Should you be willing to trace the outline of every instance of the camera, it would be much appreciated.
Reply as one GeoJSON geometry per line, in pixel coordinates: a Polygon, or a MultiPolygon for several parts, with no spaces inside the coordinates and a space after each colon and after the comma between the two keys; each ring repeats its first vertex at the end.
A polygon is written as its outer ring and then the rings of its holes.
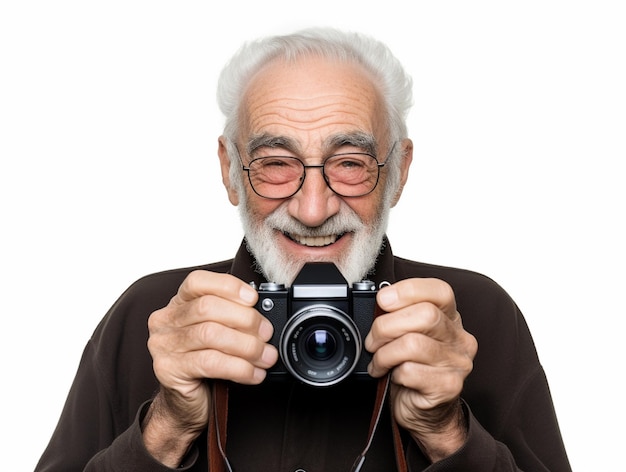
{"type": "Polygon", "coordinates": [[[336,384],[350,376],[369,378],[366,368],[372,357],[363,347],[363,341],[371,327],[376,309],[376,287],[373,281],[365,280],[354,283],[351,288],[334,263],[313,262],[305,264],[290,287],[286,288],[283,284],[263,283],[258,288],[259,298],[255,308],[270,320],[274,327],[274,333],[270,343],[278,348],[280,357],[276,365],[268,370],[268,380],[279,380],[290,374],[297,379],[312,386],[328,386],[336,384]]]}

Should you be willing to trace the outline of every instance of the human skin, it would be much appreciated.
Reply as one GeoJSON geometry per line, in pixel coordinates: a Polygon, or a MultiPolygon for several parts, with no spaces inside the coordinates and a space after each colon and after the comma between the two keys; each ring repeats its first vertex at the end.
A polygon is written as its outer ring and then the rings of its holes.
{"type": "MultiPolygon", "coordinates": [[[[258,384],[264,380],[266,371],[278,358],[275,348],[268,343],[272,333],[272,325],[253,308],[257,298],[256,292],[243,282],[229,275],[195,272],[186,279],[168,306],[154,313],[149,320],[149,348],[161,387],[143,423],[144,443],[156,459],[170,466],[177,466],[192,442],[207,425],[210,397],[204,378],[222,378],[246,384],[258,384]]],[[[378,291],[377,302],[388,314],[378,317],[365,341],[366,348],[374,354],[369,370],[371,376],[378,377],[392,371],[392,399],[395,418],[412,436],[433,461],[446,457],[462,445],[466,432],[458,400],[465,379],[471,370],[477,347],[475,339],[464,331],[451,288],[439,280],[410,279],[378,291]]],[[[311,56],[288,66],[278,61],[265,65],[251,80],[243,98],[238,147],[244,161],[278,151],[282,154],[295,156],[310,164],[318,164],[327,156],[338,152],[365,151],[354,143],[338,141],[336,137],[357,133],[372,136],[380,156],[392,146],[380,96],[369,75],[358,65],[337,63],[311,56]],[[276,145],[251,148],[250,143],[260,136],[272,136],[276,145]]],[[[384,193],[387,174],[384,167],[375,191],[361,197],[340,197],[329,189],[319,171],[309,172],[300,190],[289,199],[272,200],[259,197],[245,184],[245,195],[239,195],[230,178],[230,160],[226,150],[226,138],[220,137],[218,151],[224,184],[232,205],[245,204],[254,219],[261,221],[281,205],[286,205],[290,216],[307,226],[317,227],[341,210],[342,204],[347,204],[367,226],[375,221],[384,193]]],[[[324,246],[309,245],[306,238],[296,238],[275,230],[275,242],[284,253],[305,260],[335,260],[351,248],[353,234],[336,235],[335,243],[324,246]]],[[[401,185],[394,199],[395,204],[407,179],[412,156],[412,142],[407,139],[402,141],[401,185]]]]}

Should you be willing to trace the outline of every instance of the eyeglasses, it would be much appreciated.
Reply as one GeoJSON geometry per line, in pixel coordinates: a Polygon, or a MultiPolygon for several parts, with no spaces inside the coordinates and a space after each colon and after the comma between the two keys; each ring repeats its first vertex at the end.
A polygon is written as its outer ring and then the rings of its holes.
{"type": "Polygon", "coordinates": [[[254,192],[259,196],[270,199],[284,199],[295,195],[303,185],[307,168],[318,168],[322,170],[322,174],[327,185],[337,195],[345,197],[359,197],[371,193],[378,184],[381,169],[395,148],[395,142],[384,162],[379,163],[374,155],[360,152],[342,153],[329,156],[322,164],[312,165],[306,165],[299,158],[288,156],[266,156],[253,159],[248,166],[244,165],[237,148],[237,152],[242,166],[242,170],[247,172],[250,184],[254,192]]]}

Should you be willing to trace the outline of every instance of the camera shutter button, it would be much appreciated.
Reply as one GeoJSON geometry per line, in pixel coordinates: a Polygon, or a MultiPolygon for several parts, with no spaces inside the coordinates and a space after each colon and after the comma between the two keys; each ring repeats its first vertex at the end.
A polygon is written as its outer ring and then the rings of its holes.
{"type": "Polygon", "coordinates": [[[357,282],[353,283],[352,288],[353,290],[358,291],[375,291],[376,289],[375,283],[369,280],[364,280],[357,282]]]}

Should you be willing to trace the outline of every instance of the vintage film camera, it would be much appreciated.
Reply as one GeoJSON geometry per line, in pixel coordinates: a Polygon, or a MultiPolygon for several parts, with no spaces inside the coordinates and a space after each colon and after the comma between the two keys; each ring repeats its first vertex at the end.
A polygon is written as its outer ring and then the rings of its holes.
{"type": "Polygon", "coordinates": [[[268,370],[268,381],[284,378],[289,373],[302,382],[314,386],[329,386],[340,382],[350,376],[369,378],[366,368],[372,356],[363,347],[363,340],[371,328],[376,306],[376,288],[374,282],[366,280],[355,283],[351,288],[333,263],[306,263],[290,288],[286,288],[283,284],[264,283],[259,286],[259,299],[255,308],[269,319],[274,327],[274,334],[270,342],[279,350],[280,358],[275,366],[268,370]]]}

